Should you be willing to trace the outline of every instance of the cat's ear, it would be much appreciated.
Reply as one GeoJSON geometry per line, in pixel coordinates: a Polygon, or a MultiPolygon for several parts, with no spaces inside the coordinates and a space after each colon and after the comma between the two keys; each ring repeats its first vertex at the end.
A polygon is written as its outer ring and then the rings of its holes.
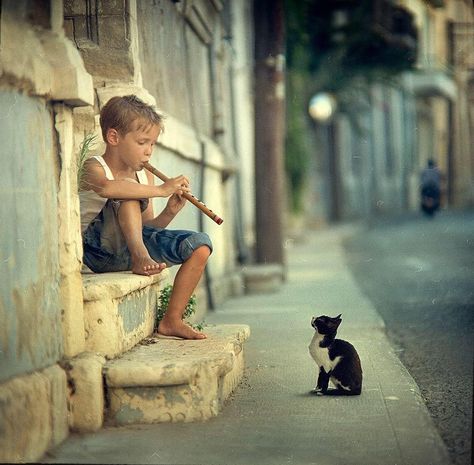
{"type": "Polygon", "coordinates": [[[340,318],[342,314],[340,314],[334,318],[334,326],[336,330],[338,328],[342,321],[342,319],[340,318]]]}

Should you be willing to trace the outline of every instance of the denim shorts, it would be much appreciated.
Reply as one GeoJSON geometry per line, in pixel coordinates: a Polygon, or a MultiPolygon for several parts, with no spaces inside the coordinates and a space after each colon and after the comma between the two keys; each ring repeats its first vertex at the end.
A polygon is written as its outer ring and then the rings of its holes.
{"type": "MultiPolygon", "coordinates": [[[[83,262],[95,273],[131,270],[131,257],[118,223],[116,215],[119,201],[109,200],[106,205],[93,221],[89,225],[83,234],[83,262]]],[[[142,231],[144,245],[155,262],[166,263],[168,267],[181,264],[186,261],[197,248],[206,245],[212,252],[213,248],[210,238],[206,233],[183,230],[173,230],[143,226],[142,231]]]]}

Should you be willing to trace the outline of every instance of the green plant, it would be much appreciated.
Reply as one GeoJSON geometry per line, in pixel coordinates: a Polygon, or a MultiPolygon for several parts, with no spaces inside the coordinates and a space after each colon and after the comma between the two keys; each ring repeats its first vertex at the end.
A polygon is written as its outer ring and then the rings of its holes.
{"type": "Polygon", "coordinates": [[[84,172],[84,163],[88,157],[92,146],[96,143],[97,135],[93,133],[86,134],[86,135],[81,143],[77,160],[77,178],[78,188],[81,184],[82,179],[84,172]]]}
{"type": "MultiPolygon", "coordinates": [[[[155,319],[155,328],[158,328],[159,324],[165,313],[168,307],[170,298],[173,288],[174,287],[170,284],[162,289],[158,298],[158,302],[156,314],[155,319]]],[[[183,320],[190,318],[194,314],[196,310],[196,302],[197,304],[196,296],[193,294],[190,298],[186,306],[185,311],[183,315],[183,320]]],[[[196,324],[191,324],[192,327],[200,331],[204,328],[204,322],[196,324]]]]}

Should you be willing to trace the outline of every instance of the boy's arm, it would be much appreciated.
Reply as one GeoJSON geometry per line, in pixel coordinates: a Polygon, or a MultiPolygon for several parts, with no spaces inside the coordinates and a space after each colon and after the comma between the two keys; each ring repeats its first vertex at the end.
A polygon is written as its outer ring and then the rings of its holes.
{"type": "Polygon", "coordinates": [[[86,161],[84,166],[85,172],[84,180],[81,186],[81,190],[93,190],[100,196],[105,198],[135,200],[146,198],[161,197],[167,197],[178,191],[188,191],[187,187],[183,187],[184,181],[184,176],[173,178],[159,186],[151,184],[146,185],[123,180],[107,180],[103,167],[95,160],[91,159],[86,161]]]}
{"type": "MultiPolygon", "coordinates": [[[[186,203],[186,199],[180,195],[174,194],[169,199],[163,211],[155,217],[154,216],[153,204],[150,201],[148,206],[142,215],[143,224],[157,228],[166,228],[186,203]]],[[[148,184],[152,186],[154,183],[154,177],[151,173],[147,171],[148,184]]]]}
{"type": "Polygon", "coordinates": [[[149,202],[147,209],[143,212],[142,216],[144,225],[151,226],[157,228],[166,228],[175,217],[177,215],[173,213],[166,206],[160,214],[155,217],[153,215],[152,206],[152,202],[149,202]],[[152,211],[150,215],[147,211],[150,207],[152,211]]]}

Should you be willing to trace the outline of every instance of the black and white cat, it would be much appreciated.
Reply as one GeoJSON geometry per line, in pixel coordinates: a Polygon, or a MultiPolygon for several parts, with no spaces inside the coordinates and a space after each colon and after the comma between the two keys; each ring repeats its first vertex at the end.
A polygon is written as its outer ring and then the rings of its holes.
{"type": "Polygon", "coordinates": [[[353,345],[346,341],[339,339],[335,339],[338,328],[342,320],[341,314],[336,317],[322,316],[312,318],[311,325],[315,329],[315,333],[309,346],[309,351],[319,368],[319,372],[316,386],[311,392],[315,394],[346,395],[360,395],[362,387],[362,370],[360,360],[357,352],[353,345]],[[329,379],[333,383],[336,388],[328,390],[329,379]]]}

